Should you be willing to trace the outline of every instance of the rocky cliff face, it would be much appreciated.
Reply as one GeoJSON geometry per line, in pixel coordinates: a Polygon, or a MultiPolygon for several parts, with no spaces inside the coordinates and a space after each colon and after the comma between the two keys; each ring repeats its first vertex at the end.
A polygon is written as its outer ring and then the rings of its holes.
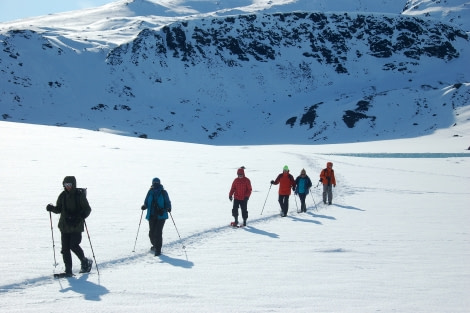
{"type": "Polygon", "coordinates": [[[250,61],[267,62],[282,58],[282,53],[286,50],[293,50],[299,61],[311,61],[332,66],[337,73],[348,73],[348,62],[360,60],[364,53],[377,58],[385,59],[397,55],[401,55],[413,61],[425,57],[439,58],[447,62],[461,55],[454,46],[454,42],[458,39],[468,40],[468,35],[463,31],[441,23],[436,23],[412,17],[379,15],[341,14],[331,14],[298,12],[293,13],[266,15],[251,15],[171,24],[160,31],[143,30],[134,41],[111,51],[108,57],[109,64],[114,65],[123,63],[123,54],[130,54],[134,66],[151,56],[160,60],[175,58],[188,64],[209,63],[208,59],[221,61],[227,66],[238,66],[250,61]]]}

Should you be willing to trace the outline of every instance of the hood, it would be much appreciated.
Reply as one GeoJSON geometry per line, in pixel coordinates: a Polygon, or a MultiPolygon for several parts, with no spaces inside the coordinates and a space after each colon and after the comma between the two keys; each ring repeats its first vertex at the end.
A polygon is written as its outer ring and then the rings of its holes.
{"type": "Polygon", "coordinates": [[[66,176],[63,181],[63,184],[68,183],[72,183],[72,189],[75,189],[77,185],[76,182],[76,178],[73,176],[66,176]]]}
{"type": "Polygon", "coordinates": [[[152,184],[151,188],[155,190],[162,189],[163,189],[163,185],[162,187],[161,182],[159,178],[157,177],[156,177],[152,179],[152,184]]]}

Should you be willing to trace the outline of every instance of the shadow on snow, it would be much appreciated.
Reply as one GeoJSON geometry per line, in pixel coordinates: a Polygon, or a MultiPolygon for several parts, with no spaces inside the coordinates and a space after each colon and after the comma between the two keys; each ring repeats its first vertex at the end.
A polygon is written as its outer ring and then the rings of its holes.
{"type": "Polygon", "coordinates": [[[67,278],[68,284],[69,282],[69,287],[65,288],[62,287],[62,283],[59,278],[59,283],[61,286],[60,292],[63,293],[70,291],[72,291],[83,295],[85,300],[94,301],[101,301],[102,296],[109,293],[108,289],[98,284],[88,281],[88,274],[83,274],[78,279],[74,277],[67,278]]]}
{"type": "MultiPolygon", "coordinates": [[[[67,279],[69,287],[63,289],[62,284],[63,280],[59,279],[58,281],[61,286],[60,292],[64,293],[69,291],[73,291],[83,295],[85,300],[94,301],[100,301],[102,296],[109,293],[108,289],[100,285],[98,275],[98,284],[88,281],[88,274],[83,274],[78,278],[72,277],[67,279]]],[[[199,232],[178,240],[165,244],[165,250],[169,252],[182,247],[186,255],[185,245],[189,245],[199,242],[203,239],[216,236],[217,234],[232,230],[230,226],[225,226],[212,228],[199,232]]],[[[51,275],[28,279],[15,283],[0,286],[0,294],[42,285],[49,283],[55,279],[51,275]]],[[[271,215],[251,220],[248,226],[242,229],[248,232],[277,239],[279,235],[262,229],[258,226],[279,218],[278,214],[271,215]]],[[[142,253],[134,253],[129,256],[99,263],[99,269],[113,268],[117,266],[126,265],[139,261],[140,259],[149,257],[149,251],[142,253]]],[[[174,266],[190,269],[194,266],[193,262],[187,260],[187,255],[185,260],[162,254],[159,257],[161,263],[167,263],[174,266]]],[[[315,214],[313,210],[309,210],[302,218],[300,214],[290,215],[288,217],[295,221],[300,222],[312,223],[321,225],[321,222],[306,218],[308,217],[321,218],[335,220],[335,218],[331,216],[315,214]]],[[[338,207],[352,210],[365,211],[354,207],[335,204],[338,207]]]]}

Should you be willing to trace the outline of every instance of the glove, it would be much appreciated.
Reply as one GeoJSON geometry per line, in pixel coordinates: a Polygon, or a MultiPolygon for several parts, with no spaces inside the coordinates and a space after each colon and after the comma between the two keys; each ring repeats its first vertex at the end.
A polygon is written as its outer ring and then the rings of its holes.
{"type": "Polygon", "coordinates": [[[322,179],[320,177],[319,182],[322,182],[322,179]]]}
{"type": "Polygon", "coordinates": [[[48,210],[49,212],[54,210],[55,208],[52,204],[48,204],[46,208],[47,212],[48,210]]]}
{"type": "Polygon", "coordinates": [[[336,184],[334,184],[333,187],[336,187],[336,184]]]}
{"type": "Polygon", "coordinates": [[[248,201],[249,199],[249,197],[245,197],[245,199],[243,200],[248,201]]]}
{"type": "Polygon", "coordinates": [[[271,180],[270,184],[271,182],[271,185],[274,184],[274,180],[271,180]]]}
{"type": "Polygon", "coordinates": [[[229,196],[229,200],[232,201],[233,200],[232,196],[229,196]]]}
{"type": "Polygon", "coordinates": [[[292,187],[292,191],[295,192],[295,187],[292,187]]]}
{"type": "Polygon", "coordinates": [[[297,191],[294,191],[294,194],[297,195],[298,195],[297,191]]]}
{"type": "Polygon", "coordinates": [[[170,214],[171,212],[171,208],[168,208],[167,210],[170,214]]]}
{"type": "Polygon", "coordinates": [[[142,205],[141,210],[146,210],[147,209],[146,205],[142,205]]]}

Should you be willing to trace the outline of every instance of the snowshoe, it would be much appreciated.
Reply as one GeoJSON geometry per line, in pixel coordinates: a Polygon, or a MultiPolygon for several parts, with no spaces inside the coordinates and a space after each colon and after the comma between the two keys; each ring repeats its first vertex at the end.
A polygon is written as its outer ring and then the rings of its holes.
{"type": "Polygon", "coordinates": [[[69,272],[65,272],[61,273],[56,273],[53,275],[55,279],[56,278],[66,278],[73,277],[74,275],[73,273],[69,272]]]}

